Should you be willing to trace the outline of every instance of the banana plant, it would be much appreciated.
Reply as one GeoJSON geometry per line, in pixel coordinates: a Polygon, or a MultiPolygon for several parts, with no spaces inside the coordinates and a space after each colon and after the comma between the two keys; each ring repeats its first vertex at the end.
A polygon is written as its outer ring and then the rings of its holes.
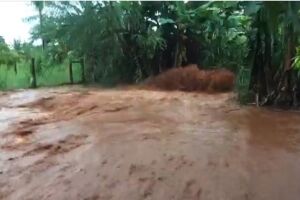
{"type": "Polygon", "coordinates": [[[283,102],[288,102],[288,104],[294,104],[292,97],[296,87],[296,82],[292,81],[292,61],[296,51],[297,37],[299,33],[299,2],[246,2],[247,6],[243,5],[247,14],[253,18],[252,30],[252,34],[255,35],[252,40],[251,51],[252,55],[250,57],[253,61],[250,85],[250,89],[263,98],[260,98],[263,103],[276,104],[283,102]],[[276,58],[281,57],[281,60],[276,58]]]}

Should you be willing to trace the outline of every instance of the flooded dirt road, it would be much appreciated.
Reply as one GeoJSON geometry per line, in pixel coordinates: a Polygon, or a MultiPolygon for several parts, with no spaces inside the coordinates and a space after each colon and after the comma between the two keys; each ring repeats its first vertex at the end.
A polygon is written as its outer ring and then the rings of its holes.
{"type": "Polygon", "coordinates": [[[75,87],[63,87],[49,89],[27,90],[0,94],[0,199],[15,200],[68,199],[97,200],[138,200],[142,199],[165,200],[169,199],[182,200],[186,199],[219,200],[300,200],[300,115],[292,112],[281,112],[238,106],[232,98],[234,94],[219,94],[213,95],[177,92],[164,92],[129,89],[118,89],[110,90],[75,87]]]}

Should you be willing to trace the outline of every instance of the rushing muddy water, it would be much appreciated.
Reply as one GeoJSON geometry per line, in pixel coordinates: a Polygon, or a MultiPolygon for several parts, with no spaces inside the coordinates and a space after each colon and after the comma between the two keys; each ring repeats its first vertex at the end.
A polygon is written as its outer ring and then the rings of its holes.
{"type": "Polygon", "coordinates": [[[213,95],[177,92],[162,92],[130,89],[124,90],[106,90],[76,87],[68,88],[61,88],[19,91],[0,95],[0,199],[18,200],[23,199],[106,199],[134,200],[147,199],[163,200],[167,199],[236,200],[247,199],[252,200],[298,200],[300,196],[300,118],[299,113],[276,111],[261,108],[241,107],[234,102],[232,94],[217,94],[213,95]]]}

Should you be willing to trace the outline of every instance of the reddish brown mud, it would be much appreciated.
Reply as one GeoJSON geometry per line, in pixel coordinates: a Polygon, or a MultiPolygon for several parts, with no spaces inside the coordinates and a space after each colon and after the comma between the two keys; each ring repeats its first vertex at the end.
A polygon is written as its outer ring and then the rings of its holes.
{"type": "Polygon", "coordinates": [[[64,87],[52,89],[28,90],[0,95],[0,199],[16,200],[65,199],[137,200],[144,199],[162,200],[171,199],[182,200],[186,199],[217,200],[283,200],[298,200],[300,195],[300,117],[297,113],[272,111],[260,108],[240,107],[234,102],[232,93],[208,95],[204,94],[177,92],[165,92],[128,89],[103,90],[93,88],[64,87]]]}

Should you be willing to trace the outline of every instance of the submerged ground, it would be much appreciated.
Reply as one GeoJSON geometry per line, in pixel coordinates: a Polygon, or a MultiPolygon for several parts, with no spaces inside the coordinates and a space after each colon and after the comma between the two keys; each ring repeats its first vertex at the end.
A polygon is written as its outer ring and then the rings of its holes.
{"type": "Polygon", "coordinates": [[[177,92],[165,92],[131,89],[120,89],[108,90],[93,88],[84,88],[76,86],[2,93],[0,97],[0,199],[16,200],[23,199],[72,199],[135,200],[146,199],[165,200],[169,199],[234,200],[248,199],[254,200],[277,199],[298,200],[300,195],[300,115],[296,113],[266,110],[261,108],[241,107],[236,104],[231,93],[214,95],[177,92]]]}

